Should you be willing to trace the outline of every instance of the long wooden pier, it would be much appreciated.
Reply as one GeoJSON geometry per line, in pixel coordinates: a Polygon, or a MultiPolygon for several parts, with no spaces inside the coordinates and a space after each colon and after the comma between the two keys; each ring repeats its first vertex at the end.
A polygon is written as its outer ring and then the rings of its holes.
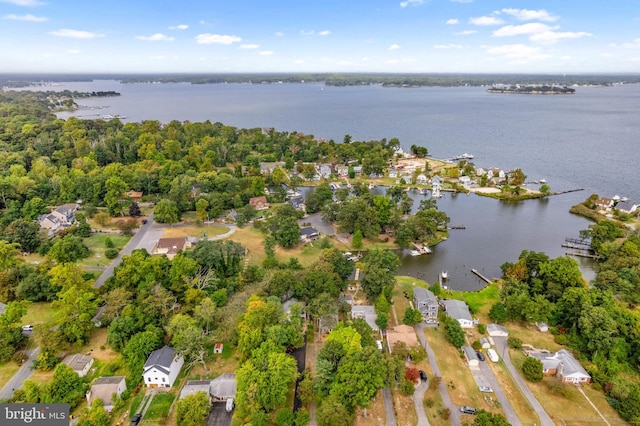
{"type": "Polygon", "coordinates": [[[473,268],[470,270],[481,279],[487,283],[491,283],[491,280],[482,275],[477,269],[473,268]]]}
{"type": "Polygon", "coordinates": [[[449,230],[460,229],[466,229],[466,226],[464,225],[459,225],[455,226],[449,226],[448,228],[449,230]]]}
{"type": "Polygon", "coordinates": [[[565,255],[575,256],[588,258],[597,259],[601,259],[602,257],[601,255],[589,253],[587,252],[566,252],[565,255]]]}

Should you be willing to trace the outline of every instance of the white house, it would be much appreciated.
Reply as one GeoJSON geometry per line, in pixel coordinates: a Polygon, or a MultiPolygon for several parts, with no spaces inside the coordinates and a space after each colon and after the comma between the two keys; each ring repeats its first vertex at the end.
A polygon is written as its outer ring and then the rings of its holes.
{"type": "Polygon", "coordinates": [[[143,369],[143,378],[144,382],[147,387],[164,387],[168,388],[172,386],[180,371],[184,363],[184,359],[176,355],[175,349],[165,346],[163,348],[153,351],[148,358],[143,369]]]}
{"type": "Polygon", "coordinates": [[[416,178],[416,183],[419,184],[426,184],[427,182],[427,177],[423,174],[419,174],[416,178]]]}
{"type": "Polygon", "coordinates": [[[92,384],[91,389],[87,392],[86,397],[89,408],[92,404],[94,400],[100,399],[103,403],[103,407],[108,413],[113,409],[115,401],[114,400],[114,395],[118,397],[126,390],[126,380],[124,376],[115,376],[111,377],[100,377],[92,384]]]}
{"type": "Polygon", "coordinates": [[[577,360],[573,356],[571,353],[563,349],[554,354],[542,353],[533,353],[528,355],[541,361],[543,365],[543,374],[548,375],[554,375],[560,377],[563,383],[572,383],[577,384],[590,382],[591,377],[577,360]]]}
{"type": "Polygon", "coordinates": [[[436,175],[432,177],[431,181],[431,185],[434,190],[436,188],[441,189],[442,187],[442,183],[441,178],[437,175],[436,175]]]}
{"type": "Polygon", "coordinates": [[[486,327],[487,332],[489,336],[496,337],[508,337],[508,333],[507,329],[503,326],[495,324],[488,324],[486,327]]]}
{"type": "Polygon", "coordinates": [[[462,328],[472,328],[474,325],[474,323],[470,313],[468,307],[465,302],[458,300],[448,299],[443,302],[447,316],[452,318],[458,320],[462,328]]]}
{"type": "Polygon", "coordinates": [[[42,215],[39,217],[38,222],[42,229],[49,229],[54,231],[62,227],[70,227],[75,221],[75,212],[81,207],[75,203],[71,203],[69,204],[65,204],[58,207],[48,214],[42,215]]]}
{"type": "Polygon", "coordinates": [[[92,357],[80,354],[67,355],[63,360],[63,363],[73,369],[80,377],[84,377],[89,371],[92,366],[94,361],[92,357]]]}

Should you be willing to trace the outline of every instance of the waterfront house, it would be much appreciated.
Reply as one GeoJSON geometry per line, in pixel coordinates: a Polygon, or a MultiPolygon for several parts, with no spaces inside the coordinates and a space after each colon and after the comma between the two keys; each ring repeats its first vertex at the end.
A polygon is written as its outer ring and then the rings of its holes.
{"type": "Polygon", "coordinates": [[[327,179],[331,176],[332,170],[332,168],[330,164],[321,164],[317,169],[318,174],[323,178],[327,179]]]}
{"type": "Polygon", "coordinates": [[[632,214],[636,212],[637,212],[640,207],[640,202],[639,204],[635,204],[629,201],[623,200],[621,200],[615,204],[615,209],[622,213],[628,214],[632,214]]]}
{"type": "Polygon", "coordinates": [[[347,177],[349,174],[349,167],[345,165],[336,165],[335,169],[338,176],[341,177],[347,177]]]}
{"type": "Polygon", "coordinates": [[[429,290],[425,288],[421,287],[414,287],[414,304],[416,308],[420,311],[424,319],[433,319],[437,318],[438,311],[439,305],[436,296],[429,290]]]}
{"type": "Polygon", "coordinates": [[[389,178],[397,178],[398,174],[398,171],[395,169],[390,169],[388,174],[389,178]]]}
{"type": "Polygon", "coordinates": [[[172,347],[164,346],[163,348],[153,351],[149,356],[143,368],[143,381],[147,387],[159,387],[170,388],[173,384],[179,373],[184,363],[184,359],[176,354],[176,352],[172,347]]]}
{"type": "Polygon", "coordinates": [[[98,377],[92,385],[90,389],[86,394],[88,405],[90,408],[94,400],[100,399],[103,403],[103,407],[107,412],[111,412],[114,407],[115,399],[114,397],[120,397],[123,392],[127,390],[126,383],[126,378],[123,376],[114,376],[110,377],[98,377]]]}
{"type": "Polygon", "coordinates": [[[67,355],[63,360],[63,363],[73,369],[80,377],[84,377],[89,371],[93,364],[94,360],[91,356],[88,356],[80,354],[67,355]]]}
{"type": "Polygon", "coordinates": [[[362,174],[362,166],[354,166],[353,169],[356,175],[358,175],[362,174]]]}
{"type": "Polygon", "coordinates": [[[379,327],[376,323],[377,315],[374,306],[366,305],[352,305],[351,312],[351,318],[354,319],[359,318],[364,319],[367,324],[371,327],[373,331],[379,331],[379,327]]]}
{"type": "Polygon", "coordinates": [[[460,176],[459,179],[460,184],[465,185],[463,186],[468,186],[471,182],[471,178],[468,176],[460,176]]]}
{"type": "Polygon", "coordinates": [[[441,189],[442,187],[442,182],[441,178],[437,175],[436,175],[432,177],[431,181],[431,185],[433,189],[437,189],[435,188],[441,189]]]}
{"type": "Polygon", "coordinates": [[[543,374],[559,377],[563,383],[585,384],[590,382],[591,377],[577,360],[573,356],[571,353],[563,348],[554,354],[544,353],[531,353],[528,355],[541,361],[543,365],[543,374]]]}
{"type": "Polygon", "coordinates": [[[419,184],[426,184],[427,182],[427,177],[423,174],[419,174],[416,178],[416,183],[419,184]]]}
{"type": "Polygon", "coordinates": [[[468,307],[465,302],[457,300],[451,299],[447,299],[443,301],[446,314],[451,318],[456,319],[460,324],[462,328],[472,328],[474,324],[473,320],[469,311],[468,307]]]}
{"type": "Polygon", "coordinates": [[[300,211],[305,212],[306,208],[303,197],[301,196],[297,196],[292,198],[288,201],[290,205],[291,204],[294,209],[300,211]]]}
{"type": "Polygon", "coordinates": [[[250,198],[249,203],[256,211],[266,210],[269,209],[269,204],[265,196],[261,196],[259,197],[254,197],[250,198]]]}
{"type": "Polygon", "coordinates": [[[595,201],[595,204],[598,209],[608,211],[614,206],[614,200],[610,198],[604,197],[602,197],[595,201]]]}

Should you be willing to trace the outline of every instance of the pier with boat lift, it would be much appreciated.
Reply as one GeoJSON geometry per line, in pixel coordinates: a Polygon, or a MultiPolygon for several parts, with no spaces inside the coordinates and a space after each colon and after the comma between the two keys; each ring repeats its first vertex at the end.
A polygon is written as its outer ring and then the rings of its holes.
{"type": "Polygon", "coordinates": [[[477,276],[482,280],[489,284],[492,282],[492,281],[479,272],[477,269],[473,268],[471,270],[472,274],[473,273],[477,276]]]}
{"type": "Polygon", "coordinates": [[[600,255],[595,253],[594,249],[591,246],[591,239],[586,239],[566,238],[564,244],[563,242],[562,247],[574,250],[572,251],[565,252],[565,255],[595,259],[600,259],[603,257],[600,255]]]}

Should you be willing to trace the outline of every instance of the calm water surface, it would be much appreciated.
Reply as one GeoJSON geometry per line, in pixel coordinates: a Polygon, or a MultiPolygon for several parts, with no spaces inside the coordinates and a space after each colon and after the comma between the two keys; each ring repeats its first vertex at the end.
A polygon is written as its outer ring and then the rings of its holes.
{"type": "MultiPolygon", "coordinates": [[[[530,181],[545,178],[554,191],[582,188],[582,192],[520,203],[506,203],[475,196],[445,196],[438,204],[452,218],[451,225],[466,225],[466,230],[452,231],[449,240],[437,246],[432,254],[418,257],[403,255],[402,273],[433,281],[443,269],[451,275],[449,286],[455,289],[477,289],[483,284],[469,271],[474,267],[489,277],[499,276],[501,263],[515,260],[522,249],[543,251],[553,257],[565,254],[560,245],[566,237],[577,237],[580,229],[585,229],[590,222],[568,213],[568,208],[594,192],[606,197],[618,194],[640,202],[638,179],[640,120],[640,85],[580,88],[572,96],[535,96],[490,94],[480,87],[399,89],[376,86],[348,87],[325,87],[321,84],[233,84],[201,85],[179,84],[123,84],[113,81],[97,81],[89,83],[70,83],[55,88],[84,91],[117,90],[121,97],[81,100],[86,107],[72,114],[80,117],[99,118],[105,114],[128,116],[124,121],[158,120],[162,122],[177,120],[220,122],[241,128],[272,127],[282,131],[297,131],[340,142],[347,133],[356,141],[398,137],[405,149],[414,144],[426,146],[435,158],[446,158],[465,152],[474,153],[476,167],[522,168],[530,181]]],[[[583,271],[589,279],[593,274],[584,266],[583,271]]]]}

